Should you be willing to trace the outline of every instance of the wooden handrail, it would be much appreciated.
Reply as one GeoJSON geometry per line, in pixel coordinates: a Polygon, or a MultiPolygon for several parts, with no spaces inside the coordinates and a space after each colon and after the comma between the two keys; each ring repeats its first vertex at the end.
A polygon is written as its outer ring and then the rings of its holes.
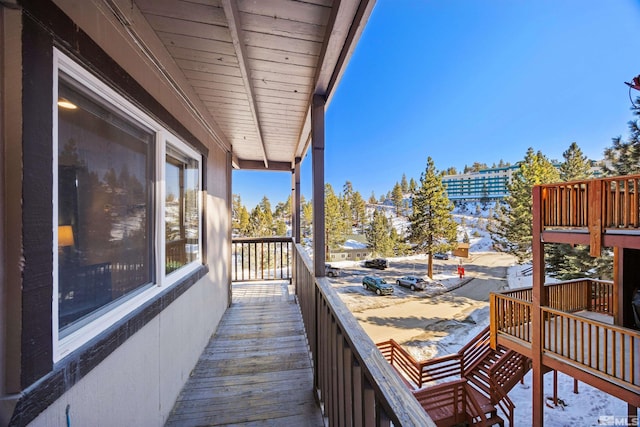
{"type": "Polygon", "coordinates": [[[330,425],[391,426],[436,426],[431,419],[382,355],[326,278],[316,278],[313,274],[313,264],[300,244],[294,246],[294,281],[313,360],[315,391],[330,425]]]}

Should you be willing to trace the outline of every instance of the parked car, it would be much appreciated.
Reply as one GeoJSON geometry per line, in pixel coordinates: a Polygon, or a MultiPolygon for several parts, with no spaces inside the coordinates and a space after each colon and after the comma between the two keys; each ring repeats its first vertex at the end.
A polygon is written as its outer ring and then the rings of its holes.
{"type": "Polygon", "coordinates": [[[365,267],[369,268],[386,269],[387,267],[387,259],[377,258],[375,259],[369,260],[365,260],[364,265],[365,267]]]}
{"type": "Polygon", "coordinates": [[[385,280],[379,277],[371,276],[365,276],[362,281],[364,288],[375,291],[377,295],[386,295],[393,294],[393,287],[386,282],[385,280]]]}
{"type": "Polygon", "coordinates": [[[405,276],[400,278],[396,280],[396,284],[402,286],[410,288],[412,291],[417,289],[424,290],[426,286],[426,282],[424,279],[414,276],[408,275],[410,276],[405,276]]]}
{"type": "Polygon", "coordinates": [[[432,256],[436,259],[447,260],[449,259],[449,254],[447,253],[436,253],[432,256]]]}
{"type": "Polygon", "coordinates": [[[325,264],[325,275],[329,277],[336,277],[340,276],[340,269],[331,265],[332,264],[325,264]]]}

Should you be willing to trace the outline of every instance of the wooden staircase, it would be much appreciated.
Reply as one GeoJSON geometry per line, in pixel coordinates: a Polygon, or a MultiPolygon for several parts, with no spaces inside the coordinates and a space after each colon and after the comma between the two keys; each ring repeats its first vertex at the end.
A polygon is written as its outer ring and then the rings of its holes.
{"type": "Polygon", "coordinates": [[[508,421],[510,426],[514,426],[513,417],[514,405],[507,394],[524,376],[532,366],[530,360],[521,354],[501,346],[494,350],[489,345],[489,328],[487,327],[457,353],[425,361],[417,361],[393,340],[377,344],[379,348],[388,361],[394,366],[408,386],[414,390],[414,395],[439,427],[455,426],[462,422],[471,425],[493,426],[497,425],[504,426],[504,419],[498,415],[498,408],[508,421]]]}

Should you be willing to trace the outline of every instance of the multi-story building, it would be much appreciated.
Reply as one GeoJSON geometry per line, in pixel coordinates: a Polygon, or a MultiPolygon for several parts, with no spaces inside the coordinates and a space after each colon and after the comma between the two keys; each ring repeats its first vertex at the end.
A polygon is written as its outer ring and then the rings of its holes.
{"type": "MultiPolygon", "coordinates": [[[[507,186],[511,179],[514,172],[519,168],[518,164],[509,166],[484,169],[474,172],[452,175],[446,175],[442,177],[442,181],[446,189],[448,197],[451,201],[458,201],[462,202],[471,201],[483,201],[490,202],[502,199],[507,196],[509,192],[507,186]]],[[[592,162],[591,172],[594,177],[602,176],[600,162],[592,162]]],[[[559,168],[560,163],[554,165],[559,168]]]]}
{"type": "Polygon", "coordinates": [[[501,200],[508,194],[507,185],[510,181],[513,173],[518,168],[517,164],[512,166],[484,169],[477,172],[443,176],[442,180],[447,192],[448,198],[453,201],[490,201],[501,200]]]}

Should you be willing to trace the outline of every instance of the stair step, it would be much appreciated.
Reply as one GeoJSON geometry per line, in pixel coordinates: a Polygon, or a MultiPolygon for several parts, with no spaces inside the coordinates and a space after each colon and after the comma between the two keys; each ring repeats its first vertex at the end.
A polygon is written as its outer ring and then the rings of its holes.
{"type": "Polygon", "coordinates": [[[494,414],[494,415],[487,419],[485,425],[488,426],[493,426],[498,425],[502,427],[504,427],[504,421],[501,417],[496,414],[494,414]]]}

